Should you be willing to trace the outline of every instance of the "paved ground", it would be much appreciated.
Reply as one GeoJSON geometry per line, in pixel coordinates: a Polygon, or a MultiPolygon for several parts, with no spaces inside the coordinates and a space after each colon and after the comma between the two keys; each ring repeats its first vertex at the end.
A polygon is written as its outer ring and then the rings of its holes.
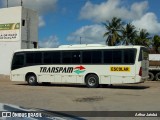
{"type": "Polygon", "coordinates": [[[104,86],[100,88],[92,89],[86,88],[85,86],[73,85],[55,85],[53,84],[49,86],[45,86],[41,85],[37,86],[29,86],[24,82],[11,82],[8,77],[0,77],[0,102],[2,103],[6,103],[18,105],[26,107],[46,109],[48,110],[59,111],[160,111],[160,82],[158,81],[148,81],[144,83],[138,84],[121,85],[117,85],[110,87],[104,86]]]}

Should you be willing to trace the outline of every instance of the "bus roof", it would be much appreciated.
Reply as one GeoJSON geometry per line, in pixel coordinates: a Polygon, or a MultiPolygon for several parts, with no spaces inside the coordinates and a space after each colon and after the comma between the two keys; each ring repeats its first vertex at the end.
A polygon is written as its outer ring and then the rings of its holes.
{"type": "Polygon", "coordinates": [[[130,46],[108,46],[100,44],[82,44],[80,45],[62,45],[56,48],[45,48],[31,49],[24,49],[14,51],[16,52],[21,52],[25,51],[23,52],[28,51],[51,51],[56,50],[54,51],[59,50],[80,50],[95,49],[118,49],[125,48],[123,49],[130,48],[139,48],[144,46],[132,46],[134,45],[130,46]]]}

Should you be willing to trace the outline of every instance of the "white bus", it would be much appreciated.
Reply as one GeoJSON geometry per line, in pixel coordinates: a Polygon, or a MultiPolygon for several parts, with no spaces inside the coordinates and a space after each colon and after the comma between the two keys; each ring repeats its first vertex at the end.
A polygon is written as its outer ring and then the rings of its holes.
{"type": "Polygon", "coordinates": [[[148,79],[148,68],[149,64],[148,59],[148,52],[146,48],[142,46],[115,46],[111,47],[103,45],[95,44],[90,44],[86,45],[64,45],[57,48],[53,48],[29,49],[16,51],[13,55],[11,66],[11,72],[10,79],[13,81],[26,81],[30,85],[37,85],[37,83],[71,83],[84,84],[88,87],[93,88],[97,87],[101,84],[110,84],[133,83],[138,83],[143,82],[148,79]]]}

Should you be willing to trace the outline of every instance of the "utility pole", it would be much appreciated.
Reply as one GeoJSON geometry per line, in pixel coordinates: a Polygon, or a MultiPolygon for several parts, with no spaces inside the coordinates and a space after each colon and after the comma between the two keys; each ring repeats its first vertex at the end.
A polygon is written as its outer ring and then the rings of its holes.
{"type": "Polygon", "coordinates": [[[81,38],[83,37],[80,37],[80,45],[81,43],[81,38]]]}
{"type": "Polygon", "coordinates": [[[8,0],[7,1],[7,9],[8,7],[8,0]]]}
{"type": "Polygon", "coordinates": [[[21,0],[21,6],[23,6],[23,0],[21,0]]]}

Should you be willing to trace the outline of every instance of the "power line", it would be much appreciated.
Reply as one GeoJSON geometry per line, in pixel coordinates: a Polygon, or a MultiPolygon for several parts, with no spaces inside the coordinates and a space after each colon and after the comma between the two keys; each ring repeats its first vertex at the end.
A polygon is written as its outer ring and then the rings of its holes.
{"type": "Polygon", "coordinates": [[[80,37],[80,45],[81,43],[81,38],[83,37],[80,37]]]}

